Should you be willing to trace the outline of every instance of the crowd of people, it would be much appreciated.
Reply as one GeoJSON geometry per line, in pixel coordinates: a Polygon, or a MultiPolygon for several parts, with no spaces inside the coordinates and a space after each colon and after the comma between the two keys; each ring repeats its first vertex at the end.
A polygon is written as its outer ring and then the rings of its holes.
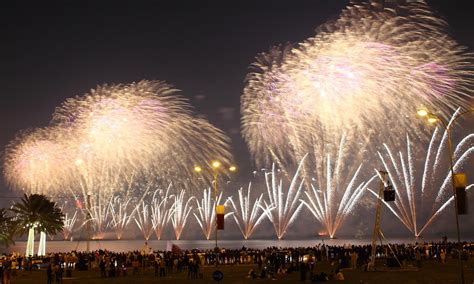
{"type": "MultiPolygon", "coordinates": [[[[12,276],[19,270],[46,269],[48,283],[61,283],[64,274],[70,275],[72,270],[90,270],[99,272],[101,277],[121,277],[129,275],[138,275],[147,269],[154,270],[155,277],[164,277],[168,274],[186,272],[188,278],[198,278],[203,277],[201,270],[202,266],[215,265],[216,261],[221,265],[250,265],[250,269],[246,277],[251,278],[269,278],[278,279],[291,272],[299,273],[301,281],[308,279],[322,281],[332,278],[343,281],[344,277],[342,270],[348,268],[366,270],[371,256],[371,245],[355,245],[333,246],[320,244],[313,247],[285,248],[271,247],[263,249],[252,249],[243,247],[239,249],[199,250],[182,250],[174,245],[172,251],[153,251],[147,244],[141,251],[117,252],[102,250],[90,252],[81,252],[75,251],[64,253],[51,253],[43,257],[29,257],[16,253],[2,255],[0,259],[0,269],[2,284],[9,284],[12,276]],[[315,274],[317,264],[324,262],[330,263],[331,271],[315,274]]],[[[456,258],[458,253],[457,244],[443,241],[435,243],[411,244],[392,244],[380,245],[376,247],[376,257],[386,259],[389,267],[389,259],[397,259],[390,263],[402,268],[410,266],[421,268],[424,260],[434,259],[443,264],[449,258],[456,258]]],[[[464,243],[462,257],[467,258],[474,255],[474,243],[464,243]]]]}

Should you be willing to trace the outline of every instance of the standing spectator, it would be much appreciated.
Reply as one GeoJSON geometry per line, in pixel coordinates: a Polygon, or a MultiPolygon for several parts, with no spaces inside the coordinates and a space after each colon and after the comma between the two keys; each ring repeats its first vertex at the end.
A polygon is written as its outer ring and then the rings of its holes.
{"type": "Polygon", "coordinates": [[[158,276],[159,268],[159,262],[160,260],[158,256],[155,256],[154,265],[155,274],[154,272],[155,277],[158,276]]]}
{"type": "Polygon", "coordinates": [[[193,278],[193,265],[194,267],[193,260],[194,262],[193,258],[190,258],[188,262],[188,271],[187,278],[193,278]]]}
{"type": "Polygon", "coordinates": [[[443,250],[441,250],[440,255],[440,259],[442,264],[445,264],[446,258],[446,252],[443,250]]]}
{"type": "Polygon", "coordinates": [[[135,259],[132,261],[133,275],[137,275],[139,273],[139,269],[140,263],[138,259],[135,259]]]}
{"type": "Polygon", "coordinates": [[[60,264],[56,264],[54,268],[55,274],[55,279],[57,284],[61,284],[63,279],[63,269],[60,264]]]}
{"type": "Polygon", "coordinates": [[[200,262],[198,258],[196,256],[194,259],[193,269],[193,273],[195,278],[198,278],[200,273],[200,262]]]}
{"type": "Polygon", "coordinates": [[[352,269],[356,269],[357,267],[358,254],[357,253],[355,250],[353,250],[350,256],[351,258],[351,267],[352,269]]]}
{"type": "Polygon", "coordinates": [[[18,262],[18,270],[20,270],[23,268],[21,267],[25,268],[27,267],[23,266],[23,261],[24,258],[20,255],[17,260],[18,262]]]}
{"type": "Polygon", "coordinates": [[[112,258],[109,263],[109,277],[115,277],[116,275],[115,264],[115,260],[112,258]]]}
{"type": "Polygon", "coordinates": [[[172,271],[176,271],[174,272],[178,271],[178,266],[179,262],[178,258],[175,258],[173,261],[173,267],[172,271]]]}
{"type": "Polygon", "coordinates": [[[47,284],[52,284],[53,280],[53,271],[52,266],[53,265],[49,264],[46,271],[47,277],[47,284]]]}
{"type": "Polygon", "coordinates": [[[11,278],[11,268],[9,264],[6,264],[8,265],[4,268],[3,275],[2,280],[3,278],[3,284],[10,284],[11,278]]]}
{"type": "Polygon", "coordinates": [[[416,263],[417,263],[417,267],[420,268],[422,267],[421,258],[421,254],[419,250],[420,249],[416,249],[415,255],[416,263]]]}
{"type": "Polygon", "coordinates": [[[165,263],[164,259],[160,259],[160,264],[159,262],[160,268],[160,277],[165,277],[166,275],[165,269],[166,265],[165,267],[165,263]]]}
{"type": "Polygon", "coordinates": [[[99,262],[99,266],[101,273],[101,277],[106,277],[106,264],[104,260],[105,259],[101,259],[100,264],[99,262]]]}
{"type": "Polygon", "coordinates": [[[303,262],[301,262],[300,267],[300,280],[302,281],[306,281],[307,275],[307,264],[306,264],[303,262]]]}
{"type": "Polygon", "coordinates": [[[266,279],[267,277],[267,267],[263,267],[262,272],[261,270],[260,278],[266,279]]]}

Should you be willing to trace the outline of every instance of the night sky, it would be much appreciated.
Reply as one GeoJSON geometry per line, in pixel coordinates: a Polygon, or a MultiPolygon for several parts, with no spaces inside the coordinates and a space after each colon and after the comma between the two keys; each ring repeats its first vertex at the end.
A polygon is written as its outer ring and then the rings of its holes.
{"type": "MultiPolygon", "coordinates": [[[[239,102],[248,68],[258,53],[267,51],[271,46],[287,42],[299,42],[313,35],[316,27],[329,19],[334,19],[349,1],[321,0],[298,0],[290,1],[255,0],[253,1],[130,1],[126,4],[120,4],[116,1],[12,1],[1,8],[1,77],[0,146],[2,150],[18,130],[32,127],[47,126],[55,107],[67,98],[82,94],[102,83],[128,83],[145,79],[164,80],[182,90],[182,94],[189,98],[197,113],[207,116],[211,123],[222,129],[231,137],[234,154],[242,172],[250,173],[252,166],[246,146],[240,136],[240,123],[239,102]]],[[[428,1],[451,25],[450,34],[462,44],[473,47],[474,39],[472,10],[466,1],[440,1],[428,1]]],[[[0,192],[5,196],[5,185],[0,180],[0,192]]]]}

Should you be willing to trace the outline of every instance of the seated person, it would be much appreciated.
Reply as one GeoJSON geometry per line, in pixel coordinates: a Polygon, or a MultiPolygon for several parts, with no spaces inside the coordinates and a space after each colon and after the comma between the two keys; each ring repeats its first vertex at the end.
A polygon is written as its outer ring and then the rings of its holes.
{"type": "Polygon", "coordinates": [[[325,272],[321,272],[319,275],[315,275],[312,279],[312,282],[325,282],[329,281],[329,277],[328,276],[325,272]]]}
{"type": "Polygon", "coordinates": [[[257,276],[254,270],[254,269],[251,268],[249,272],[248,273],[247,278],[251,278],[253,279],[257,278],[257,276]]]}
{"type": "Polygon", "coordinates": [[[334,279],[339,281],[340,280],[345,280],[344,277],[344,276],[341,270],[337,269],[335,273],[334,279]]]}
{"type": "Polygon", "coordinates": [[[284,269],[281,267],[279,267],[277,271],[277,277],[278,279],[282,279],[285,273],[285,269],[284,269]]]}

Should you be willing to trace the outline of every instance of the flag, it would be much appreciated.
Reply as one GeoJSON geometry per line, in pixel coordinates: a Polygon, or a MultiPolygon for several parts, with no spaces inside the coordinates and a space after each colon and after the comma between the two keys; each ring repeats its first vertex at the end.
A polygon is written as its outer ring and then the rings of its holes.
{"type": "Polygon", "coordinates": [[[174,254],[181,254],[182,252],[181,248],[178,246],[174,244],[172,244],[171,252],[174,254]]]}

